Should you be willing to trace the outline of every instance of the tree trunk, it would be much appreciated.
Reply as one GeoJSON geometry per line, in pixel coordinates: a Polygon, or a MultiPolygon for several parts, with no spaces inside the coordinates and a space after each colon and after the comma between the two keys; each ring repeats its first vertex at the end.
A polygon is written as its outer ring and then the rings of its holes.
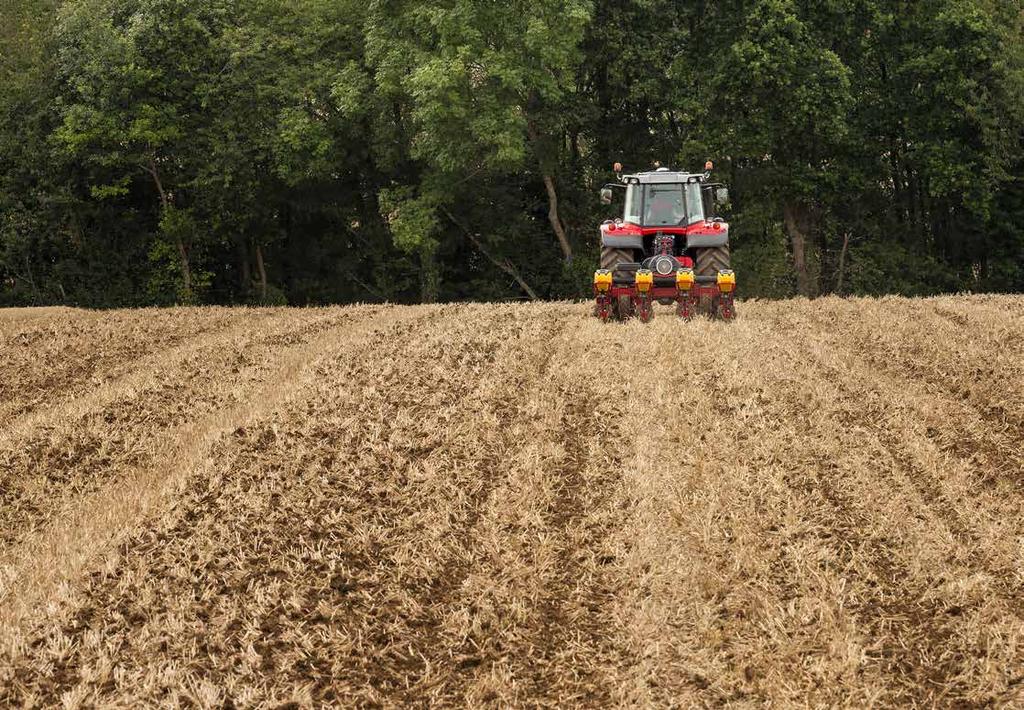
{"type": "Polygon", "coordinates": [[[558,207],[558,198],[553,178],[549,175],[544,174],[543,178],[546,190],[548,195],[549,207],[548,217],[557,238],[564,257],[567,263],[571,263],[573,258],[572,248],[560,219],[558,207]]]}
{"type": "Polygon", "coordinates": [[[32,293],[32,305],[35,306],[43,305],[42,299],[33,274],[32,272],[31,261],[28,253],[24,253],[24,260],[26,268],[27,277],[32,293]]]}
{"type": "Polygon", "coordinates": [[[541,300],[535,291],[522,277],[512,262],[508,259],[497,259],[485,248],[479,238],[474,234],[446,208],[442,207],[442,210],[452,223],[456,225],[484,256],[492,263],[515,280],[531,300],[541,300]]]}
{"type": "Polygon", "coordinates": [[[784,204],[783,210],[785,226],[791,241],[793,265],[797,280],[797,290],[800,295],[810,296],[810,284],[808,274],[806,258],[806,223],[807,219],[806,210],[803,205],[787,200],[784,204]]]}
{"type": "Polygon", "coordinates": [[[548,172],[544,158],[544,153],[540,144],[540,136],[532,121],[527,120],[527,133],[537,155],[548,199],[549,208],[548,213],[548,218],[559,244],[566,262],[571,264],[573,257],[572,248],[559,215],[558,196],[553,176],[548,172]]]}
{"type": "Polygon", "coordinates": [[[267,299],[267,277],[261,245],[257,242],[255,246],[255,253],[261,301],[265,303],[267,299]]]}
{"type": "Polygon", "coordinates": [[[192,280],[189,260],[186,248],[179,235],[175,235],[175,240],[179,253],[181,263],[183,278],[183,284],[186,294],[191,294],[192,290],[192,280]]]}
{"type": "MultiPolygon", "coordinates": [[[[190,294],[192,290],[192,281],[190,265],[186,246],[181,238],[181,235],[176,233],[174,236],[175,243],[178,250],[181,263],[183,282],[185,293],[190,294]]],[[[164,188],[154,160],[151,159],[145,169],[149,172],[153,179],[160,198],[162,213],[165,215],[170,206],[169,198],[164,188]]]]}
{"type": "Polygon", "coordinates": [[[239,238],[238,243],[239,285],[242,291],[243,298],[248,298],[252,288],[252,272],[250,260],[249,247],[246,238],[239,238]]]}
{"type": "Polygon", "coordinates": [[[845,263],[848,251],[850,235],[847,231],[844,235],[843,243],[839,258],[837,278],[836,282],[835,293],[840,296],[842,295],[844,277],[845,263]]]}
{"type": "Polygon", "coordinates": [[[439,298],[440,276],[436,258],[437,244],[426,239],[421,246],[420,251],[421,273],[421,303],[436,303],[439,298]]]}

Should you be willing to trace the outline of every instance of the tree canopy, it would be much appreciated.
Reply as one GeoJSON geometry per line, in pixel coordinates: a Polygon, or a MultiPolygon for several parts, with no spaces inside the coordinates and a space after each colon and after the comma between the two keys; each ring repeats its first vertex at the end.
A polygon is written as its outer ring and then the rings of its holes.
{"type": "Polygon", "coordinates": [[[638,170],[659,163],[694,170],[711,158],[730,189],[734,263],[744,296],[1024,291],[1024,12],[1014,0],[507,0],[6,0],[0,25],[0,305],[61,304],[102,307],[187,303],[320,303],[586,297],[599,246],[597,224],[616,213],[596,196],[616,160],[638,170]]]}

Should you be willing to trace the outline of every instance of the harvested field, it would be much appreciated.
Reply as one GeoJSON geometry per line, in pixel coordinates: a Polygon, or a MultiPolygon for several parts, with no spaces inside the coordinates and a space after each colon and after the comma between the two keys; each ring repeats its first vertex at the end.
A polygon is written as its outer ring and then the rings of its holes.
{"type": "Polygon", "coordinates": [[[582,304],[357,307],[301,310],[185,309],[101,313],[58,309],[0,319],[0,706],[106,706],[575,705],[1024,705],[1024,297],[744,302],[737,323],[678,322],[664,310],[652,324],[599,324],[582,304]]]}

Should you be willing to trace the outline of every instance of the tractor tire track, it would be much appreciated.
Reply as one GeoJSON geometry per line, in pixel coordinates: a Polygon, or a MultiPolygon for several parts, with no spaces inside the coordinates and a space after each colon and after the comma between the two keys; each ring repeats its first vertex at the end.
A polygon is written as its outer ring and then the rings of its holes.
{"type": "MultiPolygon", "coordinates": [[[[580,387],[567,365],[578,361],[581,342],[573,334],[563,333],[546,342],[526,401],[517,410],[518,427],[528,434],[510,443],[500,481],[481,508],[467,537],[476,542],[456,568],[441,576],[449,580],[436,601],[436,620],[459,618],[470,632],[442,634],[443,642],[426,645],[426,657],[431,664],[456,663],[458,670],[438,689],[436,696],[454,704],[530,704],[544,706],[608,703],[614,686],[604,669],[607,662],[624,663],[610,638],[611,620],[607,613],[618,584],[604,568],[614,560],[604,550],[618,511],[611,507],[621,472],[602,455],[603,447],[617,448],[621,444],[610,434],[609,413],[587,387],[580,387]],[[508,573],[525,565],[538,571],[527,579],[508,573]]],[[[420,689],[414,687],[404,700],[412,702],[420,689]]]]}
{"type": "Polygon", "coordinates": [[[601,455],[603,449],[617,450],[621,445],[607,419],[612,413],[599,411],[597,397],[573,386],[562,386],[559,396],[572,403],[562,417],[566,462],[552,473],[558,479],[557,494],[548,511],[548,525],[556,539],[561,540],[554,567],[555,573],[535,611],[536,623],[522,653],[513,655],[522,662],[534,656],[532,663],[524,663],[517,676],[528,679],[533,689],[529,694],[533,703],[558,707],[569,705],[608,706],[614,702],[614,688],[603,669],[623,663],[622,653],[609,638],[611,610],[620,582],[602,568],[615,562],[610,540],[618,523],[605,515],[594,521],[595,513],[612,509],[621,515],[627,512],[614,504],[621,491],[622,461],[616,456],[601,455]]]}
{"type": "Polygon", "coordinates": [[[531,418],[531,412],[524,406],[522,394],[535,388],[549,368],[565,329],[565,324],[553,320],[541,323],[540,348],[527,354],[520,370],[505,389],[491,401],[497,421],[498,438],[490,446],[493,452],[488,462],[491,471],[480,485],[468,492],[464,517],[460,522],[460,537],[467,542],[456,554],[445,556],[435,574],[431,574],[424,597],[424,615],[417,623],[416,645],[425,667],[453,667],[457,670],[440,682],[428,676],[420,679],[394,698],[402,704],[409,704],[429,693],[435,700],[453,704],[471,702],[473,678],[487,665],[487,653],[482,644],[470,634],[462,636],[445,633],[445,624],[460,614],[460,594],[482,560],[480,552],[474,548],[474,542],[482,536],[488,510],[492,505],[502,505],[515,452],[522,442],[521,432],[523,421],[531,418]]]}
{"type": "Polygon", "coordinates": [[[848,402],[865,401],[872,395],[882,403],[873,420],[864,422],[903,473],[894,482],[905,481],[917,498],[966,550],[958,559],[970,569],[999,581],[999,593],[1018,617],[1024,621],[1024,577],[1017,576],[1021,560],[1015,560],[1012,542],[1006,534],[1006,528],[1024,541],[1024,507],[1019,494],[1022,490],[1020,450],[1024,437],[996,430],[974,419],[976,426],[967,426],[972,416],[984,417],[957,397],[938,395],[919,384],[893,375],[874,359],[847,349],[842,364],[822,363],[837,375],[844,374],[836,388],[848,402]],[[987,539],[976,532],[979,514],[1000,526],[987,539]],[[1000,496],[977,495],[978,484],[999,490],[1000,496]],[[935,439],[956,441],[954,446],[941,446],[935,439]],[[966,499],[966,491],[974,491],[971,502],[966,499]],[[994,544],[1003,548],[1000,554],[991,548],[994,544]]]}

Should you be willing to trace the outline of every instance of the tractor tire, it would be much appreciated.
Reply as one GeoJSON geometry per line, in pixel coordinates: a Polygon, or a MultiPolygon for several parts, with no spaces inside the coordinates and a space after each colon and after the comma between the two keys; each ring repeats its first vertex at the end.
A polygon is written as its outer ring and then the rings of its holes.
{"type": "MultiPolygon", "coordinates": [[[[696,256],[695,272],[697,276],[709,276],[716,277],[719,271],[731,269],[729,245],[719,247],[697,249],[696,256]]],[[[713,318],[718,318],[720,309],[719,298],[702,296],[697,311],[713,318]]]]}
{"type": "MultiPolygon", "coordinates": [[[[601,255],[600,268],[609,270],[614,273],[619,263],[633,263],[634,257],[632,250],[607,247],[602,247],[601,255]]],[[[627,296],[619,296],[612,301],[612,318],[622,322],[634,317],[634,309],[631,299],[627,296]]]]}
{"type": "Polygon", "coordinates": [[[614,272],[617,265],[621,263],[633,263],[633,257],[632,250],[612,248],[610,247],[602,247],[600,263],[600,268],[612,271],[614,272]]]}
{"type": "Polygon", "coordinates": [[[695,272],[698,277],[703,276],[717,276],[719,271],[731,269],[729,245],[720,247],[706,248],[696,250],[696,265],[695,272]]]}

